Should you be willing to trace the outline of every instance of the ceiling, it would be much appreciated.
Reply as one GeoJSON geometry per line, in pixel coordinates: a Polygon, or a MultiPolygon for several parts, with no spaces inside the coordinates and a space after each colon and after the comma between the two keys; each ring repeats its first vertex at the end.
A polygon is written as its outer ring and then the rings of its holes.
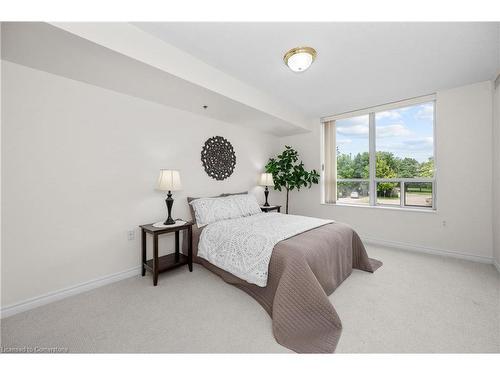
{"type": "Polygon", "coordinates": [[[281,99],[309,116],[320,117],[431,93],[439,90],[494,78],[500,67],[500,23],[133,23],[139,28],[254,87],[281,99]],[[304,45],[314,47],[318,52],[318,58],[308,71],[301,73],[293,73],[283,64],[282,56],[288,49],[304,45]]]}

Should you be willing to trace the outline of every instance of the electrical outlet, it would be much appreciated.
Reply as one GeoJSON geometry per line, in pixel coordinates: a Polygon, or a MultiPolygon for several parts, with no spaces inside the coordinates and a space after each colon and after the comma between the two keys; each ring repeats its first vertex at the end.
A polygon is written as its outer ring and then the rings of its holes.
{"type": "Polygon", "coordinates": [[[442,226],[445,227],[446,227],[447,223],[446,220],[443,220],[442,222],[442,226]]]}
{"type": "Polygon", "coordinates": [[[131,241],[135,239],[135,231],[133,230],[131,230],[127,232],[127,236],[129,241],[131,241]]]}

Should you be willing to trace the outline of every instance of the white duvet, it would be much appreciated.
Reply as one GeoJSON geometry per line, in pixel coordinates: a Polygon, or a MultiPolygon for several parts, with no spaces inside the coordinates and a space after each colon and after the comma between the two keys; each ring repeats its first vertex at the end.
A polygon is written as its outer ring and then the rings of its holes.
{"type": "Polygon", "coordinates": [[[198,255],[218,267],[250,283],[263,287],[267,286],[268,268],[273,248],[279,242],[311,229],[325,225],[334,221],[309,217],[276,213],[260,213],[255,215],[233,219],[223,220],[207,225],[201,233],[198,249],[198,255]]]}

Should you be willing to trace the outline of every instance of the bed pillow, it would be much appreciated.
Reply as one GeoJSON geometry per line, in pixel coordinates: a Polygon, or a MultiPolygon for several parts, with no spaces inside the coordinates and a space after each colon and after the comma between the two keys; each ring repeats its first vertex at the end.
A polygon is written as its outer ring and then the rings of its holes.
{"type": "Polygon", "coordinates": [[[241,217],[246,216],[254,215],[255,214],[262,213],[260,206],[255,196],[251,194],[244,194],[238,193],[240,194],[231,195],[226,198],[232,199],[239,208],[241,217]]]}
{"type": "MultiPolygon", "coordinates": [[[[200,199],[200,197],[187,197],[187,200],[191,215],[192,219],[192,220],[195,224],[197,223],[195,214],[193,206],[189,203],[194,200],[200,199]]],[[[223,195],[218,195],[220,196],[210,197],[211,198],[215,198],[220,197],[223,195]]]]}
{"type": "Polygon", "coordinates": [[[199,228],[214,222],[246,216],[252,215],[261,212],[260,207],[256,199],[253,195],[246,194],[244,195],[234,195],[222,197],[210,198],[201,198],[190,201],[190,204],[194,211],[196,222],[199,228]]]}
{"type": "MultiPolygon", "coordinates": [[[[191,215],[192,219],[192,220],[196,225],[196,219],[193,207],[190,204],[191,201],[202,198],[200,197],[187,197],[187,200],[191,215]]],[[[248,191],[243,191],[245,192],[231,193],[224,193],[217,196],[211,197],[209,198],[213,198],[222,197],[236,195],[241,195],[248,194],[248,191]]]]}

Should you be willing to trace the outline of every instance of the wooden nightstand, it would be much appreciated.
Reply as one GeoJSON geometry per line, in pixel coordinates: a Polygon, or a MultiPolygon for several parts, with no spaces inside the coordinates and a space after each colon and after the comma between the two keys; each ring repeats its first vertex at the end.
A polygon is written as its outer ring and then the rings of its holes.
{"type": "Polygon", "coordinates": [[[158,281],[158,274],[180,266],[186,265],[187,264],[191,273],[192,271],[192,222],[186,222],[185,224],[162,228],[153,227],[153,224],[141,225],[142,235],[142,276],[145,276],[146,269],[153,273],[153,281],[155,287],[158,281]],[[174,253],[159,257],[158,254],[158,236],[164,234],[171,233],[175,232],[175,251],[174,253]],[[183,230],[188,230],[188,257],[180,253],[179,248],[179,233],[183,230]],[[153,235],[153,258],[148,261],[146,257],[146,233],[153,235]]]}
{"type": "Polygon", "coordinates": [[[261,210],[264,212],[269,212],[275,210],[279,213],[280,211],[281,206],[279,205],[272,205],[268,206],[260,206],[261,210]]]}

